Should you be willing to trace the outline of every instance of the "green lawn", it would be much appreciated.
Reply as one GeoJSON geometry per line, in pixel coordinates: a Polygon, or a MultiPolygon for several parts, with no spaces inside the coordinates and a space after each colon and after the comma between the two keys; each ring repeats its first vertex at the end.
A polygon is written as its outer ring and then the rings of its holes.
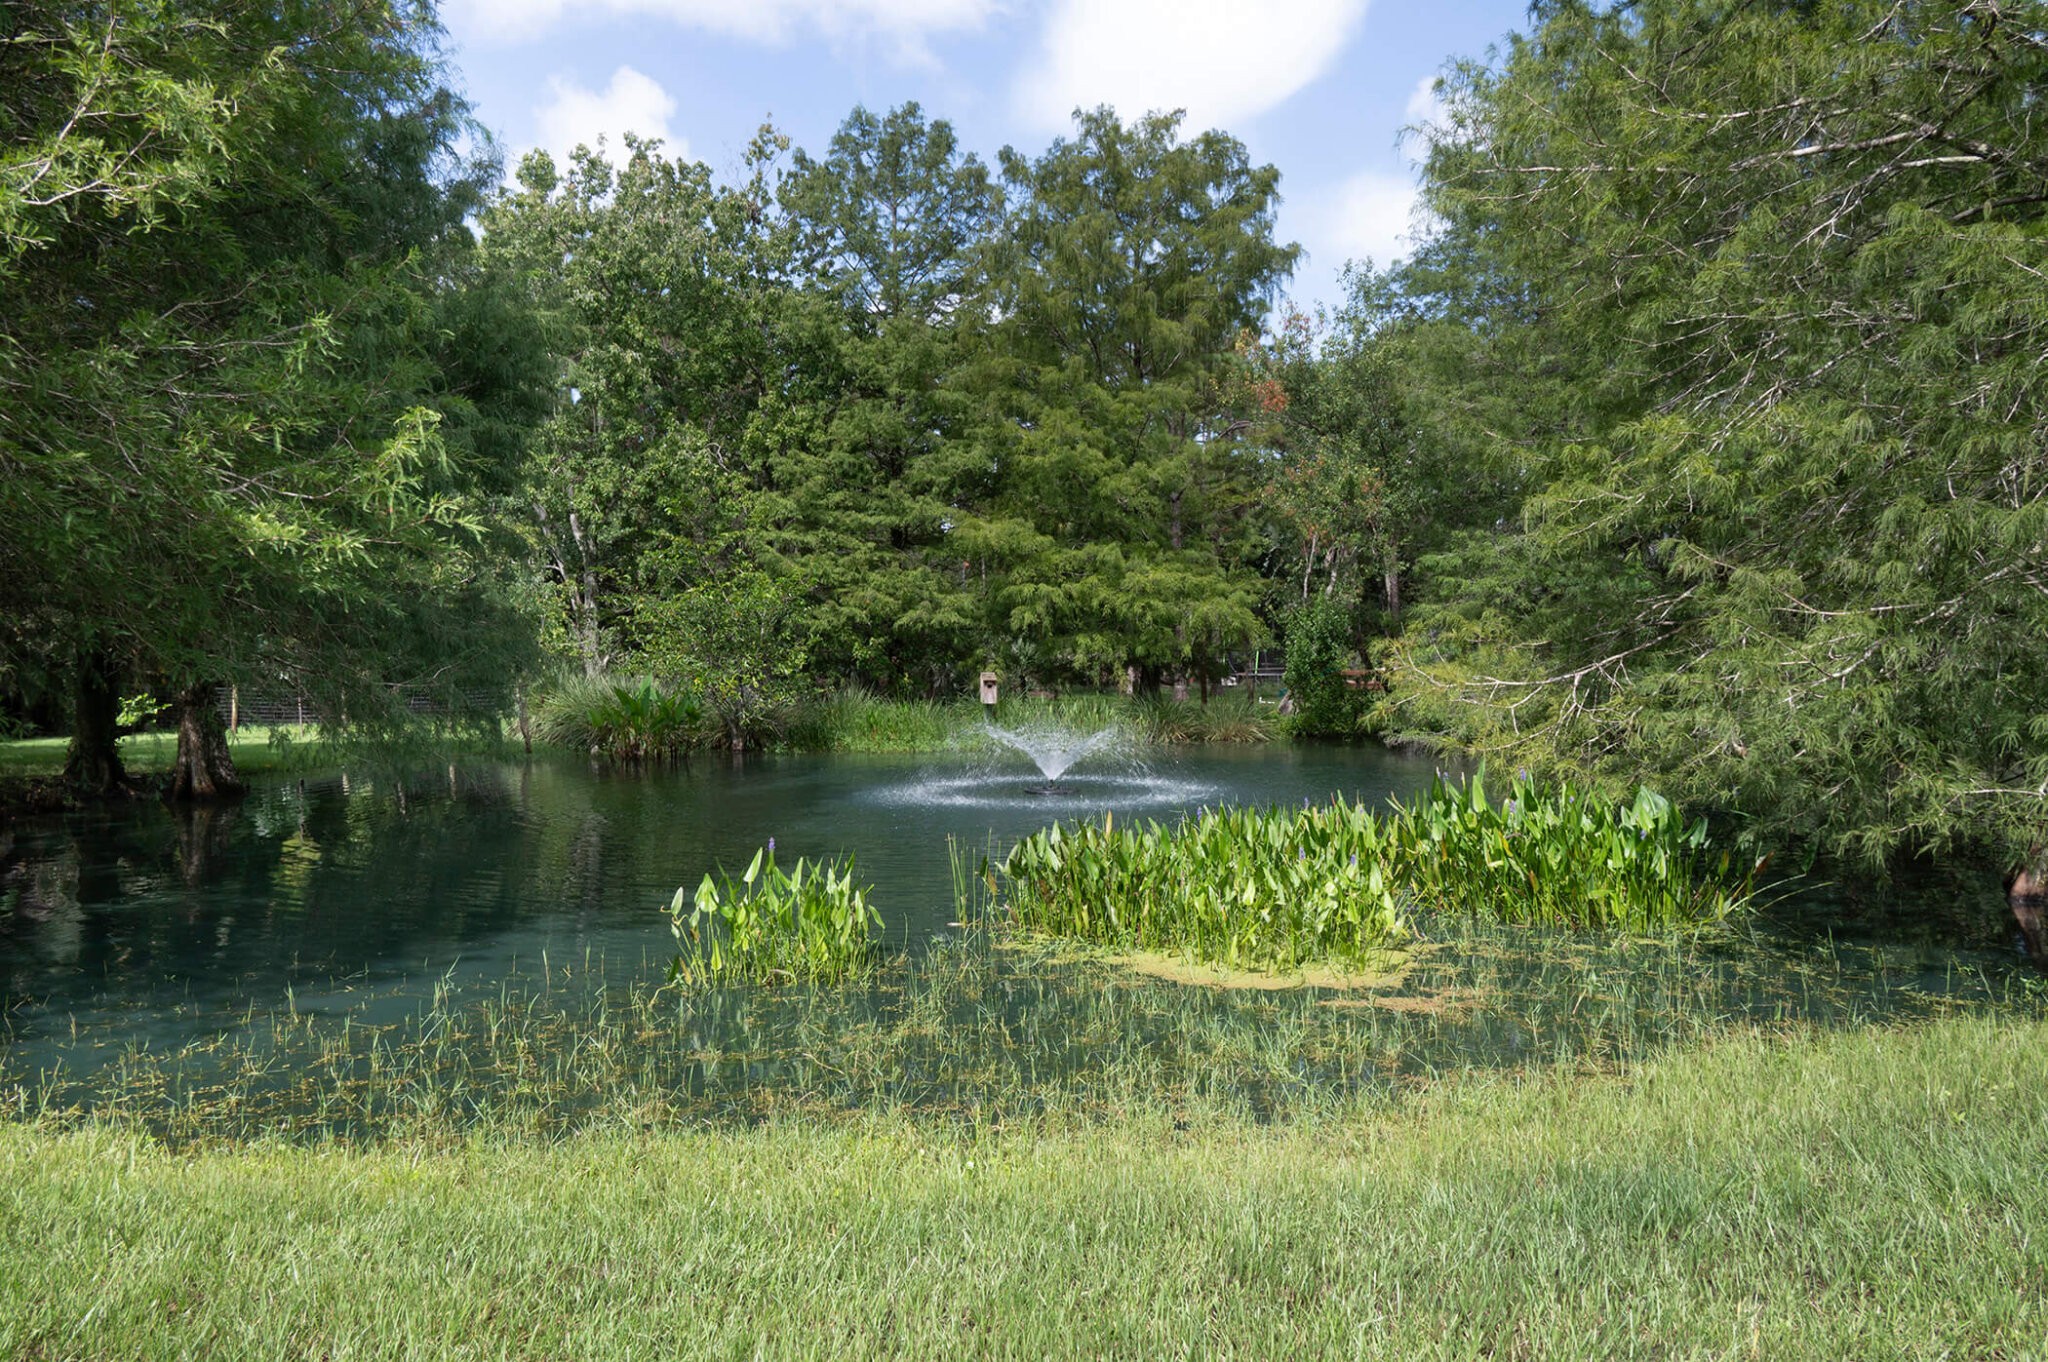
{"type": "MultiPolygon", "coordinates": [[[[230,736],[230,748],[239,771],[245,774],[295,768],[303,764],[319,734],[315,726],[282,725],[278,726],[247,726],[230,736]]],[[[62,774],[69,738],[47,737],[0,742],[0,777],[53,777],[62,774]]],[[[124,766],[133,774],[161,774],[169,771],[176,754],[176,733],[167,731],[132,734],[120,739],[119,749],[124,766]]]]}
{"type": "Polygon", "coordinates": [[[1904,1029],[1727,1041],[1613,1078],[1447,1081],[1385,1114],[1274,1129],[1146,1115],[970,1136],[956,1126],[897,1118],[717,1131],[609,1131],[554,1144],[496,1136],[422,1145],[168,1149],[132,1133],[0,1125],[0,1357],[533,1357],[812,1356],[2042,1358],[2048,1334],[2048,1186],[2039,1162],[2048,1096],[2040,1075],[2048,1024],[1976,1017],[1904,1029]]]}

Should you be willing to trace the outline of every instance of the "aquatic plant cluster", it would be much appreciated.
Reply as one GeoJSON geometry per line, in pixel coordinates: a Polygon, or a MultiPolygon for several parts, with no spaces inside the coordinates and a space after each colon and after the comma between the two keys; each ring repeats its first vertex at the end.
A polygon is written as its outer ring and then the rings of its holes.
{"type": "Polygon", "coordinates": [[[1728,855],[1711,855],[1704,819],[1688,825],[1670,801],[1644,788],[1628,803],[1610,802],[1568,784],[1542,786],[1520,774],[1504,801],[1489,801],[1481,774],[1456,784],[1439,776],[1426,794],[1380,811],[1344,799],[1298,809],[1211,809],[1170,828],[1153,821],[1117,826],[1112,819],[1054,827],[1020,841],[1003,864],[1010,916],[1019,926],[1120,948],[1179,951],[1205,961],[1285,968],[1325,959],[1363,963],[1410,938],[1418,914],[1442,914],[1556,928],[1596,927],[1641,932],[1721,922],[1742,908],[1750,897],[1750,874],[1731,875],[1728,855]]]}
{"type": "Polygon", "coordinates": [[[578,678],[561,683],[545,697],[536,714],[535,731],[542,741],[624,761],[672,758],[700,744],[705,715],[701,702],[688,691],[665,685],[649,677],[629,678],[578,678]]]}
{"type": "Polygon", "coordinates": [[[874,962],[874,930],[882,925],[864,887],[855,882],[852,857],[810,863],[800,857],[789,872],[776,866],[773,838],[736,882],[723,872],[705,876],[693,898],[679,888],[669,908],[672,930],[681,949],[671,977],[694,984],[743,980],[828,983],[841,980],[874,962]]]}

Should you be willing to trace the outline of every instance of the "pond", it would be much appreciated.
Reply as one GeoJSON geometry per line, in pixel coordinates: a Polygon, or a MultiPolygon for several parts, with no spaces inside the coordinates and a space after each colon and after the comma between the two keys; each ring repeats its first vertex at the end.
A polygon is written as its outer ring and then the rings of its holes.
{"type": "Polygon", "coordinates": [[[484,987],[517,966],[598,957],[633,969],[673,954],[664,909],[673,893],[720,864],[736,873],[772,837],[781,861],[851,852],[897,945],[928,941],[954,917],[948,839],[979,852],[993,839],[1003,846],[1057,818],[1117,813],[1165,818],[1221,800],[1259,804],[1343,794],[1378,800],[1426,785],[1433,766],[1377,748],[1268,745],[1165,752],[1140,763],[1113,757],[1084,764],[1050,789],[1022,759],[910,756],[761,756],[641,770],[597,770],[571,759],[457,767],[403,784],[341,776],[261,783],[245,803],[181,813],[151,803],[20,825],[10,834],[16,907],[0,929],[0,987],[18,1061],[52,1038],[90,1032],[102,1047],[183,1042],[293,993],[300,1009],[319,1011],[339,989],[353,1009],[381,996],[391,1007],[452,974],[466,988],[484,987]]]}
{"type": "Polygon", "coordinates": [[[1370,1006],[1314,988],[1250,995],[1135,978],[1044,944],[1008,942],[958,925],[948,845],[996,851],[1057,817],[1171,817],[1209,804],[1402,795],[1428,784],[1433,764],[1377,748],[1267,745],[1089,758],[1055,786],[1004,756],[769,756],[642,771],[600,771],[570,759],[456,766],[402,782],[345,777],[265,781],[239,806],[177,812],[147,803],[0,830],[0,992],[5,1002],[5,1076],[20,1105],[233,1108],[237,1122],[381,1129],[402,1101],[461,1117],[514,1104],[547,1122],[609,1108],[625,1090],[679,1113],[755,1115],[792,1095],[831,1106],[1039,1104],[1051,1093],[1196,1091],[1270,1111],[1473,1064],[1623,1059],[1732,1021],[1844,1021],[2039,998],[2004,952],[1890,942],[1829,943],[1797,929],[1708,944],[1583,940],[1484,930],[1438,932],[1401,985],[1370,1006]],[[898,953],[878,979],[851,990],[659,991],[673,947],[661,909],[715,865],[736,871],[772,837],[780,859],[854,852],[898,953]]]}

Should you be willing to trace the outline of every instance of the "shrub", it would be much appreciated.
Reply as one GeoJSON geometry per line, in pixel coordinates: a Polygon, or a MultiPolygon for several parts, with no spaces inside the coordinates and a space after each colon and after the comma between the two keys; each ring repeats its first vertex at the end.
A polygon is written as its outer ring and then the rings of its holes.
{"type": "Polygon", "coordinates": [[[1295,608],[1287,618],[1285,683],[1294,708],[1293,730],[1302,735],[1345,736],[1359,732],[1367,703],[1363,693],[1348,688],[1340,672],[1355,661],[1352,612],[1343,602],[1319,596],[1295,608]]]}

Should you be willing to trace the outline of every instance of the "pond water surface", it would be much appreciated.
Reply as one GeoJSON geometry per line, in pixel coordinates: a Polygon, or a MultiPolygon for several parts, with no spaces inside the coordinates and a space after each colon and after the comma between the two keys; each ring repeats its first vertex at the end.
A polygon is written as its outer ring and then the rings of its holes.
{"type": "Polygon", "coordinates": [[[640,770],[599,770],[572,759],[462,766],[402,785],[344,776],[262,781],[245,803],[182,813],[150,803],[18,825],[4,854],[12,910],[0,923],[0,990],[18,1061],[44,1041],[88,1031],[103,1045],[179,1042],[285,997],[317,1011],[340,982],[352,1009],[382,995],[393,1007],[451,974],[465,988],[483,987],[519,966],[603,955],[617,971],[673,954],[664,909],[674,892],[721,865],[736,874],[772,837],[780,862],[851,852],[895,943],[915,945],[944,932],[954,915],[948,838],[969,849],[999,848],[1057,819],[1116,813],[1168,819],[1206,804],[1295,802],[1338,794],[1379,800],[1425,786],[1434,767],[1378,748],[1267,745],[1165,752],[1140,764],[1112,759],[1090,764],[1049,789],[1022,760],[912,756],[764,756],[640,770]]]}
{"type": "MultiPolygon", "coordinates": [[[[90,1108],[113,1082],[173,1108],[229,1093],[237,1110],[327,1111],[338,1093],[392,1085],[396,1063],[427,1099],[486,1107],[511,1092],[549,1112],[595,1109],[621,1087],[730,1112],[785,1086],[839,1105],[1012,1102],[1049,1084],[1091,1093],[1191,1085],[1263,1108],[1412,1075],[1543,1057],[1617,1059],[1730,1022],[1850,1022],[2037,997],[2000,950],[1821,940],[1802,929],[1705,944],[1582,940],[1529,933],[1441,931],[1385,1008],[1307,990],[1245,996],[1117,975],[1095,963],[958,929],[948,845],[996,850],[1060,817],[1172,817],[1208,805],[1404,795],[1427,785],[1433,764],[1377,748],[1270,744],[1090,761],[1050,790],[1028,767],[993,757],[774,756],[641,771],[600,771],[570,759],[461,765],[402,782],[341,776],[263,781],[241,805],[179,812],[148,803],[0,829],[0,999],[4,999],[4,1077],[27,1107],[37,1092],[90,1108]],[[678,996],[649,1011],[673,948],[663,907],[715,865],[737,872],[772,837],[780,860],[853,852],[900,955],[874,982],[850,990],[748,989],[678,996]]],[[[323,1123],[375,1127],[388,1092],[323,1123]]]]}

